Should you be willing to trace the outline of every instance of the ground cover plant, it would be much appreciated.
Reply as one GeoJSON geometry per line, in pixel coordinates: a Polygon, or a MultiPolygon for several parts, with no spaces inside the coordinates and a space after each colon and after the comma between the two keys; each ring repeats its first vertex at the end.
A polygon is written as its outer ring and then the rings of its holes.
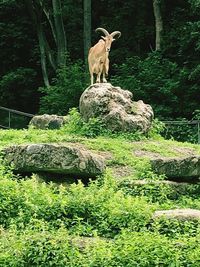
{"type": "Polygon", "coordinates": [[[186,148],[194,150],[196,154],[200,154],[199,146],[187,143],[179,143],[173,141],[146,137],[136,141],[129,137],[121,136],[112,136],[108,133],[91,138],[87,137],[81,132],[71,130],[77,127],[77,123],[71,124],[70,129],[65,127],[59,130],[0,130],[0,148],[15,144],[42,143],[78,143],[100,154],[104,154],[107,158],[107,169],[106,173],[94,181],[84,184],[79,178],[71,185],[56,185],[52,182],[41,181],[36,174],[24,178],[14,173],[11,167],[7,166],[1,158],[0,165],[0,222],[1,226],[0,235],[0,266],[152,266],[199,266],[200,246],[199,242],[200,226],[198,221],[187,221],[171,220],[162,218],[157,220],[152,219],[153,213],[157,210],[180,208],[193,208],[200,209],[199,185],[195,183],[179,189],[161,183],[165,177],[154,174],[150,167],[148,157],[138,158],[134,153],[141,149],[148,153],[155,153],[165,156],[178,156],[180,151],[172,148],[178,147],[180,149],[186,148]],[[134,185],[133,181],[137,181],[139,179],[147,180],[151,183],[142,186],[134,185]],[[118,177],[116,173],[124,168],[129,168],[129,173],[120,179],[121,172],[118,177]]]}

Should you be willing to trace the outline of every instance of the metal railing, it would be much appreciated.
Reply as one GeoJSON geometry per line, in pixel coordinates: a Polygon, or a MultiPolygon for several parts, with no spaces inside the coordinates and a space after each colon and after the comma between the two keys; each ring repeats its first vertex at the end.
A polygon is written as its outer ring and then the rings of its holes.
{"type": "Polygon", "coordinates": [[[8,112],[8,115],[7,120],[8,118],[8,123],[9,124],[5,125],[0,124],[0,128],[7,129],[13,128],[12,127],[11,123],[12,115],[13,114],[15,114],[26,117],[31,118],[35,115],[28,113],[27,113],[12,109],[7,108],[0,106],[0,110],[8,112]]]}
{"type": "MultiPolygon", "coordinates": [[[[192,120],[190,121],[184,120],[180,121],[162,121],[165,125],[166,130],[165,135],[165,137],[172,126],[181,126],[186,125],[184,126],[192,125],[196,126],[197,129],[194,131],[193,132],[197,131],[196,132],[195,136],[197,136],[196,140],[195,142],[199,144],[200,144],[200,120],[192,120]]],[[[11,124],[11,122],[12,114],[16,114],[22,116],[29,117],[27,118],[31,118],[35,115],[28,113],[23,112],[16,110],[7,108],[0,106],[0,110],[8,112],[8,114],[7,121],[8,123],[9,124],[5,125],[0,124],[0,128],[7,129],[13,128],[11,124]]],[[[177,141],[181,141],[183,140],[179,140],[177,141]]],[[[173,134],[172,135],[173,137],[173,134]]]]}
{"type": "Polygon", "coordinates": [[[180,126],[178,125],[182,126],[181,125],[187,126],[191,125],[196,126],[196,134],[197,138],[196,143],[200,144],[200,120],[192,120],[190,121],[184,120],[180,121],[161,121],[165,124],[167,131],[168,131],[171,126],[180,126]]]}

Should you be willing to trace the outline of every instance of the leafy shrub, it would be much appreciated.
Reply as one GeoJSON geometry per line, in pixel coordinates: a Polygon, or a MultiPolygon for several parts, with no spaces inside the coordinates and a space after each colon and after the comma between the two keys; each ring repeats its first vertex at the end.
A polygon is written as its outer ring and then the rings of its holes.
{"type": "Polygon", "coordinates": [[[154,119],[152,122],[151,128],[147,135],[147,137],[150,137],[148,138],[159,140],[157,139],[161,138],[161,134],[162,134],[165,128],[165,124],[157,119],[154,119]]]}
{"type": "Polygon", "coordinates": [[[78,233],[84,235],[91,235],[95,229],[101,236],[114,236],[120,232],[124,228],[129,227],[134,230],[138,230],[146,225],[151,216],[152,211],[152,207],[143,199],[126,196],[120,191],[116,191],[110,184],[109,179],[101,186],[98,186],[98,183],[92,183],[88,188],[84,187],[82,183],[72,185],[68,191],[61,187],[58,191],[54,187],[39,183],[35,180],[22,180],[18,182],[14,180],[0,179],[1,215],[1,225],[7,228],[14,224],[20,229],[26,227],[30,222],[32,217],[39,220],[43,220],[49,223],[49,227],[58,227],[62,224],[72,232],[78,233]]]}
{"type": "MultiPolygon", "coordinates": [[[[68,114],[68,123],[62,127],[62,132],[67,132],[71,134],[75,134],[85,136],[91,138],[93,138],[99,136],[107,136],[113,138],[120,138],[130,140],[141,140],[146,138],[145,135],[139,132],[130,133],[128,132],[112,132],[111,130],[107,129],[105,122],[100,118],[90,118],[87,123],[83,120],[80,114],[76,108],[71,108],[68,114]]],[[[159,132],[156,127],[157,126],[154,127],[153,125],[151,133],[149,136],[154,139],[156,135],[157,137],[159,132]]]]}
{"type": "Polygon", "coordinates": [[[87,84],[85,75],[81,61],[72,64],[68,58],[68,62],[67,66],[57,71],[57,77],[53,81],[51,87],[45,87],[39,88],[39,91],[43,93],[43,95],[40,100],[40,113],[44,113],[53,114],[63,115],[67,113],[70,108],[74,107],[78,107],[80,97],[87,84]]]}
{"type": "Polygon", "coordinates": [[[195,236],[197,236],[200,232],[200,222],[197,220],[193,220],[193,221],[173,219],[159,218],[161,219],[156,219],[152,224],[150,228],[152,231],[157,232],[158,232],[163,235],[167,236],[171,238],[178,238],[182,235],[190,237],[195,236]]]}
{"type": "Polygon", "coordinates": [[[156,116],[165,117],[170,117],[174,116],[177,109],[178,100],[176,92],[180,89],[179,72],[177,64],[163,57],[160,53],[155,52],[148,55],[149,56],[143,60],[137,57],[127,59],[123,64],[117,67],[116,75],[112,79],[112,83],[119,85],[123,88],[132,91],[134,99],[138,100],[141,99],[152,106],[156,116]]]}
{"type": "Polygon", "coordinates": [[[199,261],[200,250],[199,241],[199,235],[192,237],[187,236],[177,237],[172,239],[156,232],[155,233],[141,232],[139,233],[127,231],[123,231],[122,234],[113,240],[109,239],[102,239],[97,236],[94,238],[87,238],[70,236],[68,232],[62,226],[60,229],[48,231],[44,223],[39,223],[37,227],[28,227],[24,232],[19,232],[14,228],[8,231],[1,229],[0,242],[0,262],[1,266],[9,267],[14,266],[18,267],[33,266],[59,266],[57,267],[68,266],[77,267],[79,266],[86,267],[90,266],[103,267],[128,266],[127,267],[137,266],[146,267],[153,266],[157,267],[164,266],[184,266],[199,267],[199,261]]]}
{"type": "Polygon", "coordinates": [[[124,181],[120,183],[120,187],[125,193],[130,195],[133,196],[143,196],[147,197],[149,201],[153,202],[157,202],[162,203],[169,199],[169,198],[173,193],[173,191],[169,185],[165,185],[160,183],[156,183],[149,181],[149,183],[147,184],[134,184],[134,181],[132,182],[128,180],[124,180],[124,181]]]}
{"type": "Polygon", "coordinates": [[[33,266],[43,267],[54,266],[63,267],[61,266],[84,267],[92,266],[101,267],[106,267],[125,266],[129,267],[136,266],[146,267],[153,266],[157,267],[164,266],[184,266],[199,267],[199,261],[200,250],[199,241],[199,235],[193,237],[185,236],[171,239],[158,233],[152,233],[142,232],[140,233],[125,231],[114,240],[106,239],[102,239],[98,237],[92,238],[86,238],[70,236],[68,232],[62,227],[57,230],[47,231],[44,224],[40,224],[37,228],[29,228],[20,233],[14,229],[7,231],[1,229],[0,244],[0,262],[1,266],[9,267],[14,266],[18,267],[33,266]]]}
{"type": "Polygon", "coordinates": [[[85,122],[82,118],[80,114],[76,108],[71,108],[68,115],[68,122],[64,127],[63,125],[62,131],[71,133],[76,134],[82,135],[88,137],[93,138],[97,136],[102,135],[109,134],[109,132],[106,128],[104,122],[99,118],[90,118],[88,122],[85,122]]]}
{"type": "Polygon", "coordinates": [[[128,58],[123,64],[116,66],[116,74],[112,78],[112,83],[117,85],[132,92],[134,99],[138,100],[141,99],[152,106],[155,113],[160,118],[165,118],[183,116],[183,114],[191,113],[191,109],[189,110],[187,109],[188,103],[188,99],[193,97],[189,95],[187,101],[184,101],[183,96],[188,94],[188,90],[185,85],[187,83],[188,77],[190,72],[185,69],[180,69],[178,65],[166,58],[162,54],[154,52],[144,59],[138,57],[128,58]],[[184,93],[183,90],[183,84],[184,86],[184,93]]]}
{"type": "Polygon", "coordinates": [[[0,105],[5,106],[7,106],[13,109],[17,109],[27,111],[30,113],[35,111],[37,107],[36,103],[38,99],[38,95],[35,91],[35,84],[36,74],[35,70],[28,68],[19,68],[10,72],[9,72],[3,76],[2,77],[0,81],[0,105]],[[33,100],[30,103],[30,99],[33,100]],[[34,102],[33,99],[34,99],[36,100],[34,102]]]}
{"type": "Polygon", "coordinates": [[[161,132],[161,135],[167,139],[173,139],[177,141],[194,143],[198,143],[199,142],[199,138],[198,134],[199,134],[198,128],[198,124],[193,122],[193,121],[197,121],[200,120],[200,115],[199,110],[197,110],[193,112],[193,117],[191,121],[186,120],[188,119],[183,118],[179,118],[176,120],[180,122],[176,123],[167,124],[161,132]]]}
{"type": "MultiPolygon", "coordinates": [[[[151,234],[143,232],[144,233],[133,233],[133,234],[126,232],[119,237],[116,242],[116,246],[114,252],[114,258],[113,260],[117,266],[129,266],[127,267],[136,266],[177,266],[178,262],[176,250],[171,242],[166,238],[164,236],[151,234]],[[118,249],[118,254],[117,252],[118,249]]],[[[111,266],[115,266],[114,264],[111,266]]]]}
{"type": "Polygon", "coordinates": [[[1,239],[0,260],[0,266],[14,266],[18,267],[33,266],[43,267],[52,266],[57,266],[61,267],[68,266],[80,266],[83,259],[83,254],[82,256],[79,250],[79,247],[72,243],[67,231],[62,228],[57,231],[47,231],[44,226],[45,225],[40,223],[40,227],[37,229],[28,229],[21,233],[18,232],[14,229],[6,233],[7,232],[2,231],[1,239]]]}

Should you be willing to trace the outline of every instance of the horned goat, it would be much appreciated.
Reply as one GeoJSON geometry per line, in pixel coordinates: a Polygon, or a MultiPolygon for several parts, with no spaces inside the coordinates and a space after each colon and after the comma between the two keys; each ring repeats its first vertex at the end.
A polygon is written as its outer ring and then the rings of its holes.
{"type": "Polygon", "coordinates": [[[97,76],[96,82],[100,84],[101,78],[101,73],[103,76],[103,83],[107,82],[106,77],[107,74],[108,76],[109,64],[109,58],[108,58],[112,42],[115,40],[117,40],[113,37],[117,35],[117,39],[121,36],[121,32],[117,31],[113,31],[110,35],[108,31],[103,28],[98,28],[94,31],[99,31],[103,32],[105,36],[100,36],[103,38],[99,40],[97,44],[90,48],[88,56],[88,60],[89,68],[91,79],[91,84],[93,84],[94,80],[94,76],[92,75],[96,74],[97,76]]]}

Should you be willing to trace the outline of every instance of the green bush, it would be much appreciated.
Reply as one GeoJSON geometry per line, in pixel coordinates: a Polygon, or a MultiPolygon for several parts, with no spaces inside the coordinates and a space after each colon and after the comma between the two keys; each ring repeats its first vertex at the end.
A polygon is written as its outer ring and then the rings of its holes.
{"type": "Polygon", "coordinates": [[[190,72],[185,69],[179,69],[179,66],[175,63],[164,57],[161,53],[153,52],[148,55],[144,60],[138,57],[128,58],[123,64],[116,66],[116,74],[112,78],[112,83],[117,85],[132,92],[135,100],[141,99],[152,106],[155,113],[156,117],[163,118],[175,117],[179,116],[183,116],[184,112],[183,105],[187,108],[188,101],[183,103],[182,96],[187,93],[182,90],[183,86],[188,78],[190,72]]]}
{"type": "Polygon", "coordinates": [[[48,222],[50,228],[55,227],[59,227],[62,223],[72,233],[77,233],[83,235],[93,235],[93,231],[97,231],[102,236],[112,237],[119,233],[124,228],[130,227],[130,229],[137,231],[145,226],[151,217],[153,207],[147,204],[145,199],[134,197],[126,196],[112,186],[113,182],[106,178],[105,182],[99,187],[97,182],[91,183],[89,187],[84,187],[83,183],[74,184],[67,190],[62,187],[57,189],[44,183],[42,185],[33,179],[20,181],[5,179],[0,179],[0,209],[1,215],[0,222],[4,227],[9,228],[12,224],[21,229],[25,228],[30,222],[32,218],[48,222]]]}
{"type": "Polygon", "coordinates": [[[194,70],[187,66],[181,66],[166,57],[162,53],[152,52],[145,58],[136,57],[128,58],[121,64],[115,66],[115,73],[112,77],[111,82],[116,85],[128,90],[132,92],[135,100],[141,99],[152,106],[156,116],[163,120],[171,118],[180,118],[182,117],[191,118],[193,113],[198,107],[198,94],[199,72],[199,64],[194,70]]]}
{"type": "Polygon", "coordinates": [[[110,132],[106,129],[104,122],[99,118],[90,118],[88,122],[85,122],[82,118],[80,114],[76,108],[71,108],[68,114],[68,123],[62,127],[62,131],[67,132],[71,134],[76,134],[92,138],[96,137],[100,135],[109,135],[110,132]]]}
{"type": "Polygon", "coordinates": [[[192,125],[193,121],[197,121],[200,120],[200,114],[199,110],[197,110],[193,112],[193,116],[191,121],[186,120],[188,119],[182,118],[177,118],[177,121],[181,122],[177,124],[167,124],[161,132],[161,135],[167,139],[173,139],[177,141],[194,143],[198,143],[199,139],[198,134],[198,125],[197,123],[193,124],[192,125]]]}
{"type": "Polygon", "coordinates": [[[79,250],[79,246],[73,245],[67,231],[62,228],[56,231],[47,231],[43,225],[39,225],[38,229],[28,229],[21,233],[20,233],[13,229],[9,232],[5,232],[2,228],[2,233],[0,239],[0,266],[8,267],[21,267],[30,266],[45,267],[56,266],[60,267],[69,266],[81,266],[83,258],[79,250]]]}
{"type": "MultiPolygon", "coordinates": [[[[35,82],[37,75],[37,74],[34,69],[28,68],[22,68],[22,67],[15,70],[9,72],[2,76],[0,82],[0,105],[2,106],[6,106],[12,109],[16,109],[29,112],[29,113],[33,112],[37,109],[38,93],[35,92],[35,82]]],[[[7,113],[6,116],[7,118],[7,113]]]]}
{"type": "Polygon", "coordinates": [[[128,140],[132,140],[137,141],[145,139],[148,137],[149,138],[155,139],[156,138],[161,138],[160,133],[163,129],[163,124],[157,120],[157,119],[153,121],[152,127],[150,131],[147,135],[142,134],[142,133],[137,131],[135,132],[112,132],[111,130],[107,129],[107,127],[104,121],[100,117],[98,118],[90,118],[87,123],[82,119],[81,115],[77,109],[78,108],[72,108],[71,110],[70,108],[67,118],[67,124],[64,125],[61,130],[63,132],[85,136],[89,138],[94,138],[98,136],[105,136],[113,138],[120,138],[128,140]]]}
{"type": "Polygon", "coordinates": [[[135,180],[128,179],[124,179],[124,180],[120,182],[119,187],[126,194],[128,194],[132,196],[144,196],[150,201],[154,203],[164,204],[165,203],[170,202],[171,204],[175,203],[179,203],[180,204],[185,201],[183,197],[184,195],[188,200],[190,199],[193,204],[195,203],[195,199],[199,195],[200,189],[200,185],[198,184],[182,184],[176,185],[163,183],[158,181],[159,180],[154,180],[154,181],[150,179],[149,182],[145,177],[145,179],[147,183],[145,184],[138,184],[133,181],[135,180]]]}
{"type": "Polygon", "coordinates": [[[28,266],[43,267],[57,266],[58,267],[66,266],[77,267],[79,266],[84,267],[108,267],[125,266],[130,267],[139,266],[143,267],[156,266],[154,267],[184,266],[199,267],[200,248],[199,243],[199,235],[195,237],[184,237],[171,240],[165,236],[155,233],[148,233],[146,232],[136,233],[125,231],[114,240],[97,238],[86,238],[70,236],[66,230],[62,228],[57,230],[47,231],[44,225],[40,225],[37,229],[28,229],[20,233],[14,229],[7,231],[1,229],[0,242],[0,265],[6,267],[24,267],[28,266]]]}
{"type": "Polygon", "coordinates": [[[172,239],[180,238],[180,236],[183,237],[181,236],[189,237],[198,236],[200,232],[200,222],[197,220],[193,220],[187,221],[189,220],[168,219],[164,218],[159,218],[161,219],[156,219],[151,225],[149,229],[150,230],[160,234],[163,235],[170,237],[172,239]]]}
{"type": "Polygon", "coordinates": [[[87,83],[86,78],[82,64],[80,61],[73,63],[68,59],[68,63],[67,66],[57,71],[57,76],[53,81],[51,87],[43,87],[38,89],[43,95],[40,100],[40,113],[45,114],[43,113],[63,115],[67,114],[68,110],[73,107],[78,107],[79,103],[79,99],[83,91],[86,87],[87,83]]]}

